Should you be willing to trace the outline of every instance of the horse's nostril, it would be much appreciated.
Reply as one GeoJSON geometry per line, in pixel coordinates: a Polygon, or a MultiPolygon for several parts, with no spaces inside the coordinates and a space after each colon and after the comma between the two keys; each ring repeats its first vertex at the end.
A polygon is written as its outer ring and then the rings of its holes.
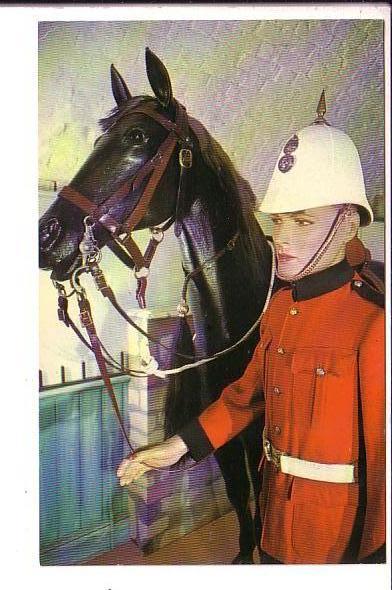
{"type": "Polygon", "coordinates": [[[46,252],[50,250],[58,240],[60,236],[61,230],[61,226],[59,222],[56,218],[51,218],[42,225],[39,230],[39,245],[41,251],[46,252]]]}

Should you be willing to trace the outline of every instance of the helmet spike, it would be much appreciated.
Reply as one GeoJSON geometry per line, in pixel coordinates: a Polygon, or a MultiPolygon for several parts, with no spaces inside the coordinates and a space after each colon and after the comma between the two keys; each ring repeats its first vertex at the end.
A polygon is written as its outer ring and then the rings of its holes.
{"type": "Polygon", "coordinates": [[[323,89],[321,94],[317,108],[317,117],[314,122],[314,123],[318,124],[323,123],[329,125],[327,121],[325,120],[324,116],[326,112],[326,107],[325,90],[323,89]]]}
{"type": "Polygon", "coordinates": [[[326,111],[325,91],[323,88],[320,98],[317,109],[317,115],[322,117],[325,115],[326,111]]]}

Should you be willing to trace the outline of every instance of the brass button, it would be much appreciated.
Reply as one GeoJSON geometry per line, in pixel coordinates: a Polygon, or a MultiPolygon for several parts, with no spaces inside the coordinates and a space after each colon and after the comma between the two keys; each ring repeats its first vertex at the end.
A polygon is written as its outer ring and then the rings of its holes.
{"type": "Polygon", "coordinates": [[[281,429],[280,427],[276,425],[273,429],[274,433],[278,435],[281,434],[281,429]]]}
{"type": "Polygon", "coordinates": [[[273,390],[274,393],[278,395],[282,392],[281,391],[279,387],[274,387],[273,390]]]}
{"type": "Polygon", "coordinates": [[[278,353],[282,355],[285,354],[285,350],[281,347],[278,347],[277,350],[278,353]]]}
{"type": "Polygon", "coordinates": [[[326,372],[322,367],[318,367],[316,370],[316,375],[319,376],[324,376],[326,372]]]}
{"type": "Polygon", "coordinates": [[[292,307],[289,312],[291,316],[294,316],[298,314],[299,312],[298,308],[292,307]]]}
{"type": "Polygon", "coordinates": [[[359,288],[360,287],[362,287],[363,283],[363,282],[359,280],[355,280],[354,283],[355,286],[359,288]]]}

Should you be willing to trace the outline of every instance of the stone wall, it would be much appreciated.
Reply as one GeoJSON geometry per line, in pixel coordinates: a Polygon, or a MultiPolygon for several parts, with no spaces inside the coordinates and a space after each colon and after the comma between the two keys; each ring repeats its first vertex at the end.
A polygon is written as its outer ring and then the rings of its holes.
{"type": "MultiPolygon", "coordinates": [[[[176,538],[228,512],[231,508],[226,495],[224,483],[218,465],[212,455],[196,466],[191,459],[176,471],[170,472],[148,472],[139,480],[129,486],[129,508],[131,536],[146,554],[167,544],[176,538]],[[193,467],[187,471],[180,471],[185,467],[193,467]]],[[[136,447],[159,443],[164,440],[164,410],[167,392],[167,381],[152,376],[147,379],[130,378],[128,394],[128,406],[131,444],[136,447]]],[[[152,342],[148,345],[145,338],[130,327],[129,334],[130,366],[139,366],[142,359],[148,360],[150,353],[158,362],[161,369],[172,367],[171,354],[152,342]]],[[[147,310],[135,313],[133,319],[154,338],[165,344],[170,349],[174,347],[173,337],[178,319],[176,317],[154,318],[147,310]]]]}

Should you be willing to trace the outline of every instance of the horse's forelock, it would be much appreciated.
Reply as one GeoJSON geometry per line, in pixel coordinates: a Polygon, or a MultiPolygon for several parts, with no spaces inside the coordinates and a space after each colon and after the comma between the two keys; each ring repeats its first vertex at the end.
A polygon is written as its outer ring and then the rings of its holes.
{"type": "Polygon", "coordinates": [[[104,132],[108,131],[112,125],[113,125],[121,118],[137,106],[141,105],[139,104],[150,102],[155,100],[154,98],[147,96],[136,96],[138,97],[133,97],[126,101],[123,105],[117,106],[117,105],[112,109],[111,109],[107,115],[99,120],[100,129],[104,132]]]}

